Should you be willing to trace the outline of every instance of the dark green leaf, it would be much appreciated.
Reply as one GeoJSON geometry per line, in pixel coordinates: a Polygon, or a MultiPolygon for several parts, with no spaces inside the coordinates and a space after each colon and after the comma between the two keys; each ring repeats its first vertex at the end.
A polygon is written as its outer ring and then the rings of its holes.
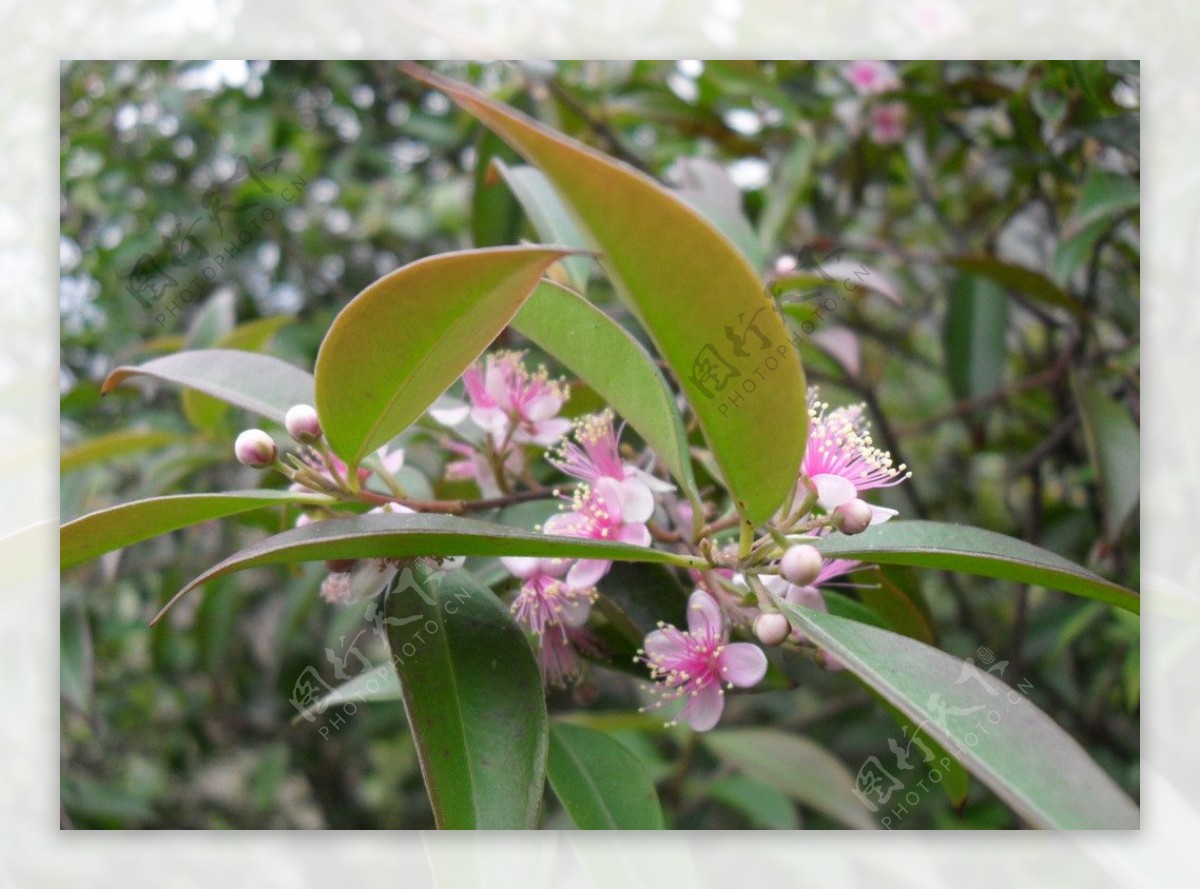
{"type": "Polygon", "coordinates": [[[1102,495],[1104,534],[1109,542],[1115,541],[1122,527],[1136,506],[1140,496],[1140,433],[1127,408],[1110,398],[1093,381],[1073,376],[1072,385],[1080,409],[1088,452],[1097,473],[1102,495]]]}
{"type": "Polygon", "coordinates": [[[572,723],[557,721],[551,724],[548,766],[548,778],[556,795],[577,827],[586,830],[658,830],[663,828],[663,817],[654,784],[638,759],[619,742],[602,732],[572,723]]]}
{"type": "Polygon", "coordinates": [[[998,389],[1002,381],[1007,353],[1005,343],[1008,321],[1008,299],[1002,289],[992,280],[969,274],[960,274],[951,290],[943,334],[947,366],[947,376],[954,394],[961,399],[989,394],[998,389]]]}
{"type": "Polygon", "coordinates": [[[1016,292],[1041,303],[1065,309],[1081,319],[1085,313],[1082,304],[1049,278],[1037,271],[1003,261],[991,256],[979,255],[958,257],[950,260],[950,264],[961,270],[988,278],[1008,290],[1016,292]]]}
{"type": "Polygon", "coordinates": [[[463,570],[447,574],[416,577],[388,597],[388,616],[398,622],[389,626],[388,636],[424,778],[438,829],[529,829],[537,826],[543,792],[548,744],[548,721],[540,674],[525,635],[495,596],[463,570]]]}

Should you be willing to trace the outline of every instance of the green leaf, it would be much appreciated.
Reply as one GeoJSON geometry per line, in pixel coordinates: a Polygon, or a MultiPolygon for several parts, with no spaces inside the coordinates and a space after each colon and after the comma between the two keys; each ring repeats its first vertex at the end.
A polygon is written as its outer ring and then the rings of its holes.
{"type": "Polygon", "coordinates": [[[1104,171],[1095,171],[1081,188],[1079,198],[1064,232],[1069,238],[1099,220],[1110,221],[1119,215],[1140,207],[1140,185],[1127,175],[1104,171]]]}
{"type": "Polygon", "coordinates": [[[720,759],[752,777],[776,788],[803,805],[822,813],[842,824],[859,829],[878,829],[876,821],[853,793],[855,781],[853,775],[832,753],[809,739],[774,729],[726,729],[701,734],[700,739],[720,759]]]}
{"type": "Polygon", "coordinates": [[[794,804],[772,784],[757,781],[741,774],[731,774],[714,779],[707,787],[708,796],[742,814],[749,820],[751,827],[772,830],[793,830],[801,827],[794,804]]]}
{"type": "Polygon", "coordinates": [[[220,339],[229,333],[233,328],[236,320],[235,307],[236,292],[231,289],[222,288],[213,293],[200,308],[192,319],[185,338],[186,349],[201,349],[215,347],[220,339]]]}
{"type": "Polygon", "coordinates": [[[934,646],[938,640],[927,605],[920,595],[918,583],[912,568],[892,565],[869,568],[857,573],[855,580],[863,585],[856,590],[862,602],[883,618],[890,629],[934,646]]]}
{"type": "Polygon", "coordinates": [[[692,500],[697,497],[686,435],[673,394],[653,360],[631,335],[591,303],[567,289],[549,282],[542,282],[536,288],[513,320],[513,327],[586,381],[659,455],[668,469],[692,500]]]}
{"type": "Polygon", "coordinates": [[[1083,318],[1086,313],[1081,303],[1048,277],[1039,272],[986,255],[952,257],[948,262],[960,270],[982,276],[995,282],[1008,290],[1017,292],[1039,302],[1068,310],[1078,318],[1083,318]]]}
{"type": "Polygon", "coordinates": [[[220,575],[259,566],[334,559],[472,556],[535,556],[608,559],[680,565],[699,565],[697,558],[621,543],[551,535],[442,514],[404,514],[382,513],[316,522],[266,538],[217,563],[184,587],[160,612],[155,622],[186,593],[220,575]]]}
{"type": "Polygon", "coordinates": [[[556,721],[551,724],[548,766],[548,777],[552,788],[577,828],[588,830],[660,830],[664,827],[662,811],[653,782],[636,756],[607,734],[572,723],[556,721]]]}
{"type": "Polygon", "coordinates": [[[776,251],[782,233],[787,234],[787,226],[793,215],[793,210],[811,181],[812,163],[816,146],[814,139],[797,135],[783,160],[777,165],[776,174],[767,186],[766,203],[758,219],[759,239],[762,250],[767,252],[776,251]]]}
{"type": "MultiPolygon", "coordinates": [[[[539,169],[525,165],[510,166],[496,157],[491,163],[491,168],[502,178],[525,212],[542,242],[587,249],[587,241],[552,185],[539,169]]],[[[593,264],[587,257],[569,257],[561,261],[571,286],[581,293],[585,293],[593,264]]]]}
{"type": "Polygon", "coordinates": [[[1052,262],[1053,277],[1056,282],[1065,286],[1079,267],[1087,262],[1095,245],[1110,225],[1109,220],[1102,219],[1094,222],[1070,236],[1064,238],[1056,247],[1052,262]]]}
{"type": "Polygon", "coordinates": [[[63,607],[60,616],[60,695],[83,713],[89,711],[94,683],[95,669],[94,647],[85,609],[78,604],[63,607]]]}
{"type": "Polygon", "coordinates": [[[540,674],[525,636],[497,597],[462,570],[445,575],[416,578],[388,598],[388,615],[400,624],[390,624],[388,636],[425,783],[438,829],[535,829],[543,796],[548,743],[548,721],[540,674]]]}
{"type": "Polygon", "coordinates": [[[394,664],[390,662],[363,671],[330,691],[316,702],[305,708],[292,719],[293,724],[321,713],[330,708],[350,702],[383,702],[400,700],[403,696],[399,677],[394,664]]]}
{"type": "Polygon", "coordinates": [[[961,399],[990,394],[1001,386],[1007,353],[1005,343],[1009,317],[1007,296],[995,282],[975,275],[960,274],[951,289],[943,333],[948,380],[955,395],[961,399]]]}
{"type": "Polygon", "coordinates": [[[84,441],[63,450],[60,459],[60,474],[65,474],[97,462],[103,462],[185,441],[185,437],[175,432],[161,430],[127,429],[101,435],[84,441]]]}
{"type": "Polygon", "coordinates": [[[1053,553],[1018,539],[975,527],[925,521],[897,521],[893,520],[853,536],[834,534],[813,542],[823,555],[889,565],[904,565],[949,570],[1052,588],[1114,605],[1135,613],[1140,612],[1140,598],[1137,593],[1105,579],[1053,553]]]}
{"type": "Polygon", "coordinates": [[[549,265],[571,251],[567,248],[528,246],[478,249],[437,255],[411,263],[373,283],[343,308],[325,336],[316,361],[316,405],[327,439],[337,453],[352,466],[405,429],[441,395],[503,330],[549,265]]]}
{"type": "MultiPolygon", "coordinates": [[[[910,718],[960,760],[1022,818],[1035,827],[1069,829],[1137,829],[1140,815],[1136,806],[1072,738],[1022,695],[992,674],[969,675],[965,662],[909,638],[781,601],[777,604],[797,628],[822,648],[833,654],[852,672],[910,718]]],[[[909,752],[918,765],[923,760],[919,747],[909,752]]]]}
{"type": "Polygon", "coordinates": [[[188,526],[272,505],[292,503],[329,503],[330,499],[317,495],[307,496],[287,491],[265,490],[247,490],[217,493],[174,495],[131,502],[95,512],[64,524],[60,530],[60,568],[65,569],[105,553],[188,526]]]}
{"type": "Polygon", "coordinates": [[[282,424],[285,413],[294,404],[313,404],[313,379],[311,375],[289,364],[269,356],[236,350],[212,349],[187,351],[155,359],[138,366],[122,366],[111,372],[100,389],[104,395],[130,377],[147,376],[195,389],[236,406],[244,408],[282,424]]]}
{"type": "MultiPolygon", "coordinates": [[[[211,345],[215,348],[259,352],[266,348],[280,328],[294,319],[290,316],[281,315],[258,319],[235,328],[211,345]]],[[[216,431],[228,412],[227,404],[196,390],[188,389],[182,395],[183,414],[197,430],[216,431]]]]}
{"type": "Polygon", "coordinates": [[[681,383],[741,512],[756,524],[770,518],[793,487],[807,436],[806,389],[798,355],[756,272],[740,251],[701,215],[654,180],[469,88],[407,63],[403,70],[434,88],[443,91],[541,169],[571,209],[578,224],[602,254],[601,262],[620,295],[630,306],[681,383]],[[735,354],[725,329],[736,338],[745,336],[740,355],[735,354]]]}
{"type": "Polygon", "coordinates": [[[1122,527],[1138,503],[1140,495],[1140,432],[1127,408],[1110,398],[1092,381],[1073,375],[1071,383],[1082,417],[1086,443],[1091,461],[1096,470],[1102,496],[1104,535],[1109,542],[1115,541],[1122,527]]]}

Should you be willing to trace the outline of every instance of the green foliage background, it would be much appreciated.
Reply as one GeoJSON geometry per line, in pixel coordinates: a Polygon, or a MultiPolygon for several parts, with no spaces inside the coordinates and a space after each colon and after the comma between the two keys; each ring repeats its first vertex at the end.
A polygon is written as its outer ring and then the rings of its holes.
{"type": "MultiPolygon", "coordinates": [[[[913,469],[914,479],[887,496],[907,517],[969,522],[1032,541],[1136,589],[1139,389],[1138,64],[1122,62],[924,62],[899,64],[907,135],[895,146],[873,143],[839,64],[790,62],[569,62],[520,66],[439,63],[442,73],[479,84],[552,125],[675,184],[716,169],[731,175],[763,261],[804,251],[871,269],[899,299],[829,287],[831,301],[802,357],[829,402],[866,401],[880,442],[913,469]]],[[[62,67],[62,518],[154,493],[242,487],[254,477],[230,460],[232,439],[246,419],[163,388],[123,388],[100,400],[99,384],[111,368],[188,346],[211,346],[239,325],[246,343],[307,367],[338,308],[371,281],[408,261],[451,248],[515,242],[533,231],[502,184],[485,184],[486,160],[514,158],[470,119],[381,62],[72,63],[62,67]],[[131,270],[147,254],[181,281],[148,310],[130,293],[131,270]],[[261,174],[226,186],[244,155],[261,174]],[[224,257],[218,274],[205,278],[201,250],[224,257]],[[181,232],[192,236],[192,254],[180,259],[181,232]],[[210,216],[213,185],[224,210],[210,216]]],[[[292,681],[358,628],[318,599],[319,566],[225,577],[153,629],[146,621],[177,587],[237,546],[282,526],[265,513],[170,535],[65,574],[62,599],[62,819],[75,828],[428,828],[432,819],[399,702],[362,706],[339,726],[292,723],[292,681]]],[[[927,601],[941,648],[963,658],[1008,660],[1005,680],[1028,679],[1031,699],[1073,735],[1128,792],[1138,793],[1138,621],[1132,615],[1064,594],[926,572],[895,577],[927,601]]],[[[833,822],[682,735],[631,716],[607,727],[656,778],[670,828],[833,826],[833,822]]],[[[738,698],[728,723],[778,726],[822,743],[853,771],[900,732],[851,677],[803,666],[798,689],[738,698]]],[[[924,796],[902,827],[1015,827],[1013,815],[976,782],[961,813],[938,794],[924,796]]],[[[597,671],[580,688],[551,697],[551,712],[627,710],[632,680],[597,671]]],[[[434,456],[416,452],[411,461],[436,479],[434,456]]],[[[551,796],[544,824],[568,825],[551,796]]]]}

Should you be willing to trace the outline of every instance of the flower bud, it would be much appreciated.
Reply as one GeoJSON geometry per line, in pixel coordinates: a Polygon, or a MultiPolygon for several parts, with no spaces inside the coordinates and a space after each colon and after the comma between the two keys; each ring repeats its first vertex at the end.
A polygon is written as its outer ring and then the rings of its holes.
{"type": "Polygon", "coordinates": [[[802,587],[812,585],[818,576],[823,566],[823,558],[814,546],[806,544],[800,544],[789,547],[784,553],[780,563],[781,574],[789,583],[802,587]]]}
{"type": "Polygon", "coordinates": [[[277,458],[278,451],[275,443],[269,434],[259,429],[248,429],[239,434],[235,442],[235,456],[240,463],[251,468],[260,469],[270,466],[277,458]]]}
{"type": "Polygon", "coordinates": [[[857,497],[844,503],[835,509],[833,513],[833,525],[844,534],[851,535],[860,533],[870,526],[873,516],[873,511],[869,504],[857,497]]]}
{"type": "Polygon", "coordinates": [[[753,627],[755,635],[762,644],[768,646],[777,646],[786,640],[791,631],[791,627],[787,618],[779,612],[763,612],[755,619],[753,627]]]}
{"type": "Polygon", "coordinates": [[[303,404],[297,404],[288,409],[285,416],[285,426],[290,436],[300,444],[314,444],[321,438],[323,431],[316,410],[311,406],[303,404]]]}

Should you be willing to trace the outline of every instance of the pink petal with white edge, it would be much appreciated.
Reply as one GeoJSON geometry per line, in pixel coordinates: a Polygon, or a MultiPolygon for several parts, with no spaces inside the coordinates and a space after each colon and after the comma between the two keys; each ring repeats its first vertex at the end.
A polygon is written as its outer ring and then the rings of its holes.
{"type": "Polygon", "coordinates": [[[756,645],[749,643],[735,643],[727,646],[720,656],[720,667],[722,680],[736,686],[746,688],[754,686],[761,681],[767,670],[767,659],[765,653],[756,645]]]}
{"type": "MultiPolygon", "coordinates": [[[[528,421],[543,421],[554,417],[562,407],[562,400],[555,392],[546,392],[527,401],[523,407],[522,414],[528,421]]],[[[570,420],[567,427],[571,426],[570,420]]]]}
{"type": "Polygon", "coordinates": [[[570,588],[580,590],[594,587],[604,576],[611,566],[611,560],[580,559],[572,566],[567,575],[566,582],[570,588]]]}
{"type": "Polygon", "coordinates": [[[654,496],[650,489],[640,480],[631,478],[620,482],[620,495],[622,506],[622,517],[625,522],[645,523],[653,513],[655,504],[654,496]]]}
{"type": "Polygon", "coordinates": [[[724,702],[723,692],[719,685],[713,683],[700,688],[695,694],[687,699],[687,704],[681,711],[679,716],[695,731],[702,732],[712,729],[718,723],[723,710],[724,702]]]}
{"type": "Polygon", "coordinates": [[[870,521],[870,525],[874,525],[883,523],[898,515],[899,511],[893,509],[871,505],[872,517],[870,521]]]}
{"type": "Polygon", "coordinates": [[[833,474],[823,474],[815,474],[811,479],[818,493],[818,503],[824,510],[831,511],[857,497],[857,490],[853,484],[843,477],[833,474]]]}
{"type": "Polygon", "coordinates": [[[442,408],[431,408],[429,411],[430,416],[438,423],[446,426],[455,427],[464,422],[471,411],[470,405],[462,404],[457,406],[442,408]]]}
{"type": "Polygon", "coordinates": [[[559,419],[538,420],[529,426],[526,431],[522,431],[520,438],[530,443],[546,447],[555,444],[573,428],[573,422],[567,419],[559,419]]]}
{"type": "Polygon", "coordinates": [[[713,597],[703,591],[697,590],[690,595],[688,603],[688,620],[689,632],[695,637],[699,638],[716,639],[721,637],[723,630],[723,616],[719,605],[713,597]]]}
{"type": "Polygon", "coordinates": [[[540,569],[541,557],[500,557],[500,560],[507,570],[515,577],[523,580],[528,578],[540,569]]]}

